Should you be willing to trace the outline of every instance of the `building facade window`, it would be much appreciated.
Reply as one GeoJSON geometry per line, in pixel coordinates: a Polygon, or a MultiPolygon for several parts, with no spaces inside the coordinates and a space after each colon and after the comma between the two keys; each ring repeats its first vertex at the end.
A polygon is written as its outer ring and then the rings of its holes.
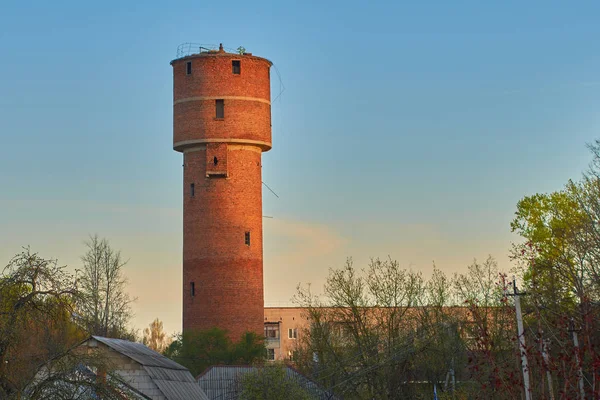
{"type": "Polygon", "coordinates": [[[195,282],[190,282],[190,294],[193,298],[195,295],[195,282]]]}
{"type": "Polygon", "coordinates": [[[268,338],[274,339],[279,338],[279,328],[278,324],[269,324],[264,326],[265,337],[268,338]]]}
{"type": "Polygon", "coordinates": [[[270,361],[274,361],[275,359],[275,349],[269,348],[271,349],[267,349],[267,360],[270,361]]]}
{"type": "Polygon", "coordinates": [[[192,63],[193,62],[189,61],[187,62],[186,63],[186,75],[191,75],[192,73],[192,63]]]}
{"type": "Polygon", "coordinates": [[[241,61],[239,60],[232,60],[232,70],[233,74],[240,74],[241,72],[241,61]]]}
{"type": "Polygon", "coordinates": [[[245,245],[250,246],[250,232],[245,232],[245,245]]]}
{"type": "Polygon", "coordinates": [[[297,328],[289,328],[288,331],[288,338],[291,339],[297,339],[297,328]]]}
{"type": "Polygon", "coordinates": [[[195,196],[195,185],[196,184],[192,183],[190,185],[190,196],[193,197],[195,196]]]}
{"type": "Polygon", "coordinates": [[[222,99],[217,99],[216,101],[215,99],[216,113],[216,118],[220,119],[224,118],[224,100],[222,99]]]}

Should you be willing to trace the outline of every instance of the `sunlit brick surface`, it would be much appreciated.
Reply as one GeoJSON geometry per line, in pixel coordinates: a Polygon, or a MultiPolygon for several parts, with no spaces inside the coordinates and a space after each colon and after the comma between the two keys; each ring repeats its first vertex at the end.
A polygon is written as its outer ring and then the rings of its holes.
{"type": "Polygon", "coordinates": [[[269,61],[258,57],[217,52],[190,56],[172,61],[174,80],[174,148],[184,153],[183,161],[183,332],[218,327],[228,330],[232,338],[238,339],[243,332],[249,330],[262,335],[264,318],[263,277],[261,152],[271,148],[269,61]],[[215,99],[224,99],[224,119],[216,118],[215,99]],[[241,74],[232,73],[232,60],[241,60],[241,74]],[[192,73],[188,75],[186,63],[192,61],[192,73]],[[246,232],[250,232],[250,245],[246,245],[246,232]],[[194,295],[190,283],[194,281],[194,295]]]}

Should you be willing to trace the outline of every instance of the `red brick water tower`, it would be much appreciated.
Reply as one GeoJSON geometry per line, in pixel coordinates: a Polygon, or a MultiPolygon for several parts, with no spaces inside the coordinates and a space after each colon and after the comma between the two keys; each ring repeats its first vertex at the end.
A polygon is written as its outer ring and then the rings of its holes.
{"type": "Polygon", "coordinates": [[[187,332],[217,327],[226,329],[232,339],[238,340],[244,331],[253,331],[262,336],[264,315],[261,154],[271,149],[270,61],[243,51],[236,53],[225,52],[222,46],[217,50],[189,46],[178,50],[178,58],[171,62],[173,69],[173,148],[183,154],[183,331],[187,332]]]}

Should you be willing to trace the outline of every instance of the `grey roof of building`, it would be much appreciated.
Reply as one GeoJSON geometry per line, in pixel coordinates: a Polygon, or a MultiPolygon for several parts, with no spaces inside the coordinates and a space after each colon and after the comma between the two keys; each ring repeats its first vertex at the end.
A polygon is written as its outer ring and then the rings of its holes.
{"type": "Polygon", "coordinates": [[[123,355],[132,359],[141,365],[159,389],[168,400],[208,400],[208,398],[187,368],[150,349],[142,344],[119,339],[113,339],[95,336],[91,337],[123,355]]]}
{"type": "Polygon", "coordinates": [[[107,338],[98,336],[91,336],[96,340],[110,347],[114,350],[134,360],[144,366],[150,366],[159,367],[176,370],[183,370],[187,371],[187,368],[164,356],[159,353],[152,350],[143,344],[120,339],[107,338]]]}
{"type": "MultiPolygon", "coordinates": [[[[221,365],[210,367],[197,378],[200,386],[210,400],[233,400],[238,398],[240,387],[240,377],[251,372],[257,371],[260,367],[246,366],[233,366],[221,365]]],[[[294,369],[288,366],[286,369],[286,373],[289,378],[296,381],[316,399],[323,400],[339,399],[339,398],[324,390],[311,380],[294,369]]]]}

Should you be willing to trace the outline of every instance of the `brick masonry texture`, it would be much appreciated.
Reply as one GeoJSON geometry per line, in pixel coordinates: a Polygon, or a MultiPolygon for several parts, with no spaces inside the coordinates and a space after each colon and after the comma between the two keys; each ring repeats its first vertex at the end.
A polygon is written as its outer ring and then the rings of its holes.
{"type": "Polygon", "coordinates": [[[230,99],[226,97],[258,98],[270,102],[269,61],[258,57],[223,53],[194,55],[173,61],[174,91],[174,144],[184,141],[197,141],[177,146],[176,150],[184,152],[183,195],[183,332],[219,327],[227,330],[233,340],[238,340],[242,333],[249,330],[262,336],[264,317],[261,152],[269,149],[271,140],[270,105],[261,101],[230,99]],[[215,99],[194,100],[194,98],[225,98],[225,114],[223,119],[216,119],[215,99]],[[232,60],[241,60],[241,75],[232,72],[232,60]],[[186,75],[186,64],[192,61],[192,75],[186,75]],[[250,245],[246,244],[246,232],[250,232],[250,245]],[[178,99],[193,99],[177,103],[178,99]],[[191,281],[195,289],[192,295],[191,281]],[[254,141],[266,142],[257,145],[254,141]]]}
{"type": "Polygon", "coordinates": [[[184,141],[203,139],[243,139],[260,141],[270,143],[271,139],[270,130],[270,105],[250,100],[236,100],[224,99],[225,119],[215,119],[216,114],[215,99],[181,103],[174,105],[174,144],[184,141]]]}
{"type": "Polygon", "coordinates": [[[175,144],[183,141],[222,138],[255,140],[271,144],[271,119],[269,61],[258,57],[237,55],[225,53],[212,54],[186,57],[172,62],[174,81],[174,127],[173,132],[175,144]],[[224,98],[225,119],[216,119],[216,98],[224,98]],[[241,74],[232,74],[232,60],[241,60],[241,74]],[[186,62],[192,62],[192,74],[186,75],[186,62]],[[208,99],[177,102],[187,99],[200,98],[208,99]],[[236,97],[236,99],[227,99],[227,97],[236,97]]]}

